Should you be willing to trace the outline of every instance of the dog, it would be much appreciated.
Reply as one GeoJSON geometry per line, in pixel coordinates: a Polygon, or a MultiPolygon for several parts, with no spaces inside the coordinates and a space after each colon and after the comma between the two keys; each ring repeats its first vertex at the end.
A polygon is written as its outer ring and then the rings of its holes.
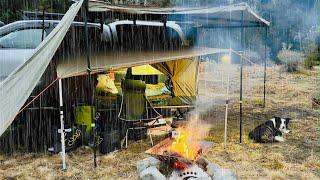
{"type": "Polygon", "coordinates": [[[288,130],[288,125],[291,118],[285,118],[275,117],[258,126],[249,133],[249,138],[259,143],[267,143],[280,142],[284,142],[283,134],[286,134],[290,132],[290,130],[288,130]]]}

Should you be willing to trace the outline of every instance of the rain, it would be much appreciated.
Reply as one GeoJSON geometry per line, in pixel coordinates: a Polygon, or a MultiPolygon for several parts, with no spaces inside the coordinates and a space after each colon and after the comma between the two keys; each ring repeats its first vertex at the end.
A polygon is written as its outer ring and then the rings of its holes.
{"type": "Polygon", "coordinates": [[[143,0],[0,0],[0,179],[182,179],[196,178],[219,179],[320,179],[320,0],[312,0],[143,0]]]}

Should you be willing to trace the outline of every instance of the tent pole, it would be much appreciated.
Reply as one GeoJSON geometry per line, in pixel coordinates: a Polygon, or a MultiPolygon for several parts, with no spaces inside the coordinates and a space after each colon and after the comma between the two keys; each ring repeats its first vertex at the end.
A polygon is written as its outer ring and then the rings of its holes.
{"type": "MultiPolygon", "coordinates": [[[[229,98],[229,94],[230,78],[230,70],[228,67],[227,71],[228,75],[227,73],[227,83],[226,98],[225,114],[225,119],[224,134],[224,148],[226,148],[227,142],[227,130],[228,112],[229,98]]],[[[230,66],[231,64],[231,50],[229,53],[230,63],[227,64],[227,66],[230,66]]]]}
{"type": "Polygon", "coordinates": [[[243,121],[243,90],[242,92],[243,84],[243,59],[241,54],[240,61],[241,61],[240,64],[241,62],[240,69],[240,102],[239,100],[240,106],[240,143],[242,143],[242,137],[243,121]]]}
{"type": "MultiPolygon", "coordinates": [[[[91,119],[94,120],[94,116],[93,114],[94,110],[93,109],[94,99],[93,97],[94,89],[92,85],[91,78],[91,70],[90,51],[89,43],[88,24],[88,0],[85,0],[85,4],[84,2],[85,8],[85,17],[84,15],[85,21],[85,33],[86,51],[87,68],[88,80],[88,87],[91,88],[91,97],[90,101],[91,111],[91,119]]],[[[93,152],[94,156],[93,159],[94,163],[94,167],[97,167],[96,156],[96,131],[95,122],[92,122],[93,132],[93,152]]]]}
{"type": "Polygon", "coordinates": [[[65,137],[64,120],[63,104],[62,89],[62,80],[60,79],[58,80],[59,88],[59,101],[60,117],[60,125],[61,127],[59,133],[60,131],[61,137],[61,153],[63,165],[63,170],[66,170],[66,160],[65,155],[66,157],[65,148],[65,137]]]}
{"type": "Polygon", "coordinates": [[[264,47],[265,45],[264,50],[265,50],[264,55],[264,89],[263,94],[264,92],[263,101],[263,106],[265,109],[266,103],[266,76],[267,60],[267,39],[268,29],[266,25],[265,30],[265,43],[264,47]]]}
{"type": "Polygon", "coordinates": [[[241,18],[241,23],[242,27],[241,28],[241,43],[242,53],[240,59],[240,102],[239,100],[240,106],[240,143],[242,143],[242,137],[243,121],[243,58],[242,58],[244,51],[244,36],[243,19],[243,13],[242,11],[241,18]]]}

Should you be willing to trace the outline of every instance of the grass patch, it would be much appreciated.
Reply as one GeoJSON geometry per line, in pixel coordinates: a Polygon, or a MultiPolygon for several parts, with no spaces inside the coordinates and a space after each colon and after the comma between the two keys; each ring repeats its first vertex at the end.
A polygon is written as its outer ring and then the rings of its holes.
{"type": "Polygon", "coordinates": [[[272,160],[268,162],[265,163],[264,166],[265,167],[271,170],[281,170],[285,168],[283,167],[285,167],[283,162],[279,160],[275,159],[273,160],[272,160]]]}
{"type": "MultiPolygon", "coordinates": [[[[316,72],[310,71],[308,76],[297,73],[284,73],[279,77],[279,67],[268,68],[267,75],[268,75],[267,88],[266,108],[256,108],[263,104],[261,96],[263,92],[263,86],[260,84],[254,84],[255,86],[247,90],[245,99],[250,99],[244,103],[243,143],[239,144],[239,107],[238,98],[233,100],[229,107],[227,141],[227,145],[225,149],[224,144],[224,118],[225,108],[224,104],[220,106],[215,106],[202,118],[207,122],[211,124],[212,128],[206,140],[214,142],[213,146],[206,156],[207,159],[225,168],[228,168],[234,171],[240,179],[320,179],[320,145],[319,141],[320,133],[320,122],[319,120],[320,112],[312,109],[310,98],[309,96],[315,92],[316,72]],[[257,125],[269,118],[276,116],[288,116],[294,119],[289,125],[291,132],[286,137],[286,142],[282,143],[266,144],[257,144],[248,139],[248,132],[257,125]]],[[[98,167],[94,168],[92,159],[93,155],[92,150],[87,148],[80,148],[75,151],[67,153],[68,172],[61,171],[61,162],[60,155],[28,154],[17,154],[12,156],[0,155],[0,179],[10,178],[29,179],[138,179],[136,171],[136,162],[148,156],[143,152],[151,147],[149,139],[136,142],[129,142],[128,149],[106,155],[98,154],[98,167]]],[[[156,144],[164,137],[154,138],[156,144]]],[[[216,89],[212,89],[207,90],[214,93],[216,89]]],[[[234,87],[239,87],[237,83],[234,87]]]]}

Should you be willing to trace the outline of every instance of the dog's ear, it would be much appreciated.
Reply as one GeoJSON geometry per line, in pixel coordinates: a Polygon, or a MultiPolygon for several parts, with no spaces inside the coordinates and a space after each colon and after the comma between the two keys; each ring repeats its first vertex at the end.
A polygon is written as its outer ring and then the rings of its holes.
{"type": "Polygon", "coordinates": [[[279,117],[273,117],[275,118],[276,128],[279,128],[281,124],[281,118],[279,117]]]}
{"type": "Polygon", "coordinates": [[[285,118],[286,122],[285,120],[285,123],[288,128],[289,120],[290,122],[291,118],[285,118]]]}

